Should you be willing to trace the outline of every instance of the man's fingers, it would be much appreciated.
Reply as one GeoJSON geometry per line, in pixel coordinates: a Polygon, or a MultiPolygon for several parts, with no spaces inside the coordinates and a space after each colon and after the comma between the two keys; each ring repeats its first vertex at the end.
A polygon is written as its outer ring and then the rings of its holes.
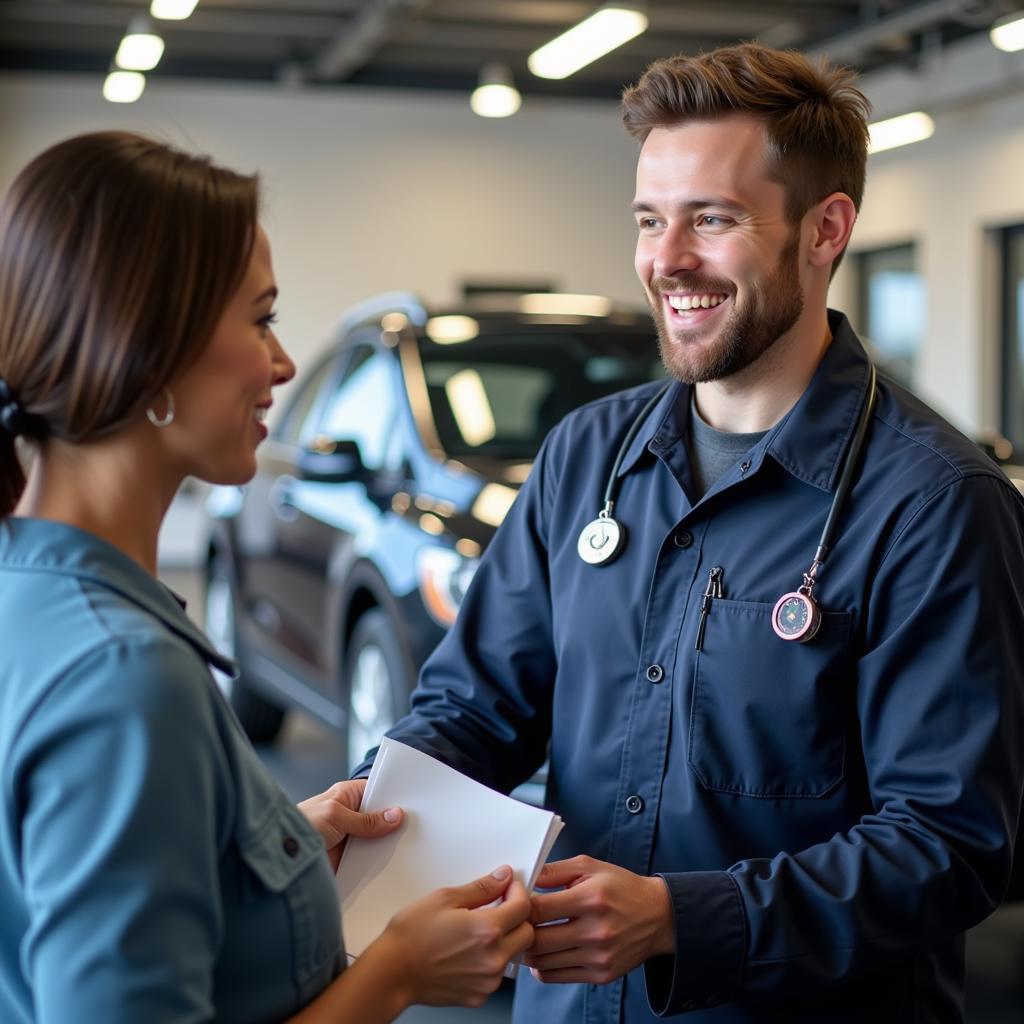
{"type": "Polygon", "coordinates": [[[582,907],[580,894],[576,890],[567,889],[556,892],[532,895],[531,900],[530,920],[532,924],[537,925],[569,918],[577,916],[582,907]]]}
{"type": "Polygon", "coordinates": [[[587,983],[593,981],[593,972],[584,968],[576,967],[547,970],[530,969],[535,978],[545,984],[587,983]]]}
{"type": "Polygon", "coordinates": [[[540,888],[555,888],[569,885],[588,871],[591,863],[589,858],[579,856],[567,860],[551,862],[544,865],[536,882],[536,886],[540,888]]]}
{"type": "Polygon", "coordinates": [[[511,868],[505,865],[488,875],[483,876],[461,886],[453,887],[448,890],[449,899],[453,906],[469,909],[485,906],[499,898],[509,886],[512,876],[511,868]]]}
{"type": "Polygon", "coordinates": [[[536,970],[542,973],[573,968],[585,969],[589,966],[586,962],[585,951],[577,946],[541,956],[535,955],[532,950],[523,957],[523,963],[532,970],[536,970]]]}
{"type": "Polygon", "coordinates": [[[584,937],[582,926],[577,921],[564,924],[536,927],[534,931],[534,939],[529,951],[529,957],[533,958],[580,947],[584,937]]]}

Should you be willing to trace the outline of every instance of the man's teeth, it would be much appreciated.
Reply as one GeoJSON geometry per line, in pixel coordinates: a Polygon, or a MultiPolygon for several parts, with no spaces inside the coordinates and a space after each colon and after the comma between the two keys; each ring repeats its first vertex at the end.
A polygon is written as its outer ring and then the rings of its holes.
{"type": "Polygon", "coordinates": [[[263,422],[267,419],[268,411],[267,407],[257,407],[254,411],[254,417],[259,422],[263,422]]]}
{"type": "Polygon", "coordinates": [[[685,311],[700,308],[713,308],[725,300],[727,296],[723,294],[694,294],[692,295],[673,295],[667,296],[668,301],[674,310],[685,311]]]}

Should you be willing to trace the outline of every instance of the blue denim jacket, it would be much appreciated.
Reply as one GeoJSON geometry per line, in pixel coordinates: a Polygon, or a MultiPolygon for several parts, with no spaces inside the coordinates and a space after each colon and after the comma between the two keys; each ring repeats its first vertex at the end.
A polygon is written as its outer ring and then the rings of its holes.
{"type": "Polygon", "coordinates": [[[12,518],[0,524],[0,1018],[6,1024],[25,1022],[279,1021],[310,1001],[343,967],[339,912],[329,866],[320,837],[266,773],[211,678],[208,663],[232,670],[185,615],[171,594],[130,559],[93,535],[51,522],[12,518]]]}
{"type": "Polygon", "coordinates": [[[579,532],[600,511],[606,480],[622,437],[658,384],[597,401],[568,416],[550,435],[520,496],[483,558],[456,623],[424,668],[410,714],[389,733],[501,789],[526,779],[551,751],[548,801],[567,821],[553,856],[586,854],[666,879],[675,911],[677,954],[653,960],[611,986],[542,985],[523,971],[517,983],[516,1022],[630,1024],[684,1011],[704,1022],[951,1022],[963,1017],[963,933],[997,905],[1007,884],[1024,767],[1024,502],[1006,478],[977,448],[906,391],[882,377],[866,448],[815,594],[825,612],[822,629],[809,644],[785,642],[773,633],[770,614],[778,597],[797,588],[811,563],[868,383],[867,356],[845,319],[832,313],[833,341],[798,404],[694,504],[685,438],[690,389],[676,383],[654,409],[624,457],[616,515],[629,531],[624,554],[601,568],[583,564],[576,551],[579,532]],[[715,567],[721,569],[722,596],[712,599],[698,643],[703,596],[715,567]]]}

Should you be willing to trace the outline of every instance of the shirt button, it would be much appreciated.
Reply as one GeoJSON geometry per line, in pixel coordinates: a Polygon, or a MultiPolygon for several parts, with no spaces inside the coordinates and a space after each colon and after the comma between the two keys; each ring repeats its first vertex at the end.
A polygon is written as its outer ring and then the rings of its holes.
{"type": "Polygon", "coordinates": [[[673,538],[676,548],[685,549],[691,546],[693,538],[691,534],[687,531],[683,530],[675,533],[673,538]]]}
{"type": "Polygon", "coordinates": [[[644,803],[641,797],[635,794],[629,796],[625,802],[626,809],[632,814],[638,814],[644,809],[644,803]]]}
{"type": "Polygon", "coordinates": [[[664,678],[664,670],[659,664],[651,664],[646,671],[646,678],[652,683],[658,683],[664,678]]]}
{"type": "Polygon", "coordinates": [[[300,847],[296,838],[292,836],[287,836],[283,841],[282,848],[286,855],[291,858],[296,857],[299,852],[300,847]]]}
{"type": "Polygon", "coordinates": [[[750,468],[751,464],[751,460],[744,460],[740,465],[741,472],[746,473],[750,468]]]}

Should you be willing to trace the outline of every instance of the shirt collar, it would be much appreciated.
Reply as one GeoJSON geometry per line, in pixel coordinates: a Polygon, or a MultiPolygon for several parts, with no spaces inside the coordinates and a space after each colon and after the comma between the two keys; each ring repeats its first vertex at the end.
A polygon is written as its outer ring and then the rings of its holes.
{"type": "MultiPolygon", "coordinates": [[[[828,319],[832,340],[804,393],[782,420],[767,432],[751,453],[751,468],[756,471],[767,453],[793,475],[825,491],[832,491],[841,468],[842,457],[853,434],[869,381],[869,358],[844,314],[829,309],[828,319]]],[[[647,451],[659,456],[687,436],[686,411],[691,398],[692,386],[676,381],[667,390],[650,414],[625,453],[619,471],[619,477],[630,471],[647,451]]]]}
{"type": "Polygon", "coordinates": [[[46,520],[17,517],[10,517],[0,522],[0,566],[71,576],[111,590],[155,616],[172,632],[193,646],[204,660],[230,675],[236,672],[235,663],[217,651],[206,636],[184,613],[184,602],[123,552],[95,535],[67,524],[46,520]]]}

